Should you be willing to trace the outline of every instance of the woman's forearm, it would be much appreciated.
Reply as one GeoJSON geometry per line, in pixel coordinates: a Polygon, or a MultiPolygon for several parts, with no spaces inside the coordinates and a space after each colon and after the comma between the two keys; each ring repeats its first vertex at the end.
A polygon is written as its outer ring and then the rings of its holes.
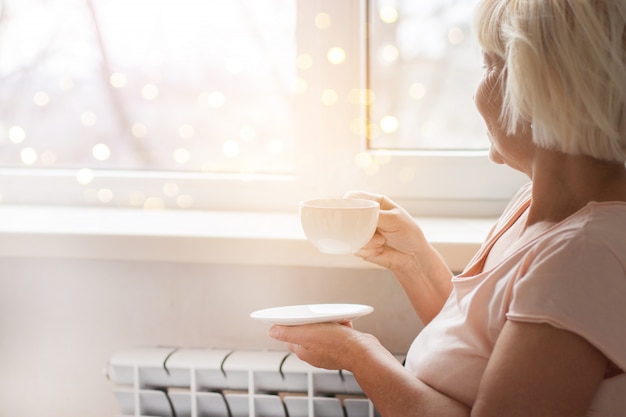
{"type": "Polygon", "coordinates": [[[437,251],[429,245],[427,252],[419,254],[406,254],[406,260],[398,263],[392,271],[403,288],[412,305],[414,310],[424,325],[430,322],[442,308],[452,289],[451,279],[453,275],[437,251]]]}

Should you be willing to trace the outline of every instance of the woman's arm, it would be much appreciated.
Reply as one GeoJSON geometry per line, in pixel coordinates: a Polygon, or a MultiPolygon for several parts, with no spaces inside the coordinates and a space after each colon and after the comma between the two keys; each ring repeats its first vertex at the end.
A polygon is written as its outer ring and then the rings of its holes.
{"type": "Polygon", "coordinates": [[[476,402],[470,407],[433,389],[409,373],[373,336],[359,332],[344,324],[328,323],[298,326],[274,326],[269,330],[272,337],[288,343],[290,349],[301,359],[317,367],[329,369],[344,369],[353,373],[360,386],[384,417],[418,416],[423,417],[501,417],[584,417],[607,368],[607,358],[584,339],[570,332],[558,329],[549,325],[507,322],[498,340],[480,384],[476,402]]]}
{"type": "Polygon", "coordinates": [[[605,356],[584,339],[574,333],[556,328],[547,324],[527,323],[508,321],[499,336],[480,385],[477,399],[473,407],[472,416],[543,417],[581,417],[586,415],[595,394],[608,366],[608,362],[605,356]]]}
{"type": "Polygon", "coordinates": [[[420,227],[406,211],[385,196],[360,192],[353,192],[346,195],[347,198],[360,198],[373,200],[379,202],[381,209],[376,233],[370,242],[355,255],[391,270],[401,284],[415,311],[425,325],[440,311],[451,291],[452,287],[451,280],[453,275],[439,254],[426,239],[420,227]]]}
{"type": "Polygon", "coordinates": [[[461,403],[431,388],[409,373],[379,342],[374,336],[356,331],[348,325],[331,323],[296,326],[273,326],[270,330],[270,336],[288,343],[289,349],[301,359],[317,367],[329,369],[344,369],[353,373],[360,386],[381,414],[386,417],[405,417],[412,416],[435,417],[469,417],[469,408],[461,403]]]}

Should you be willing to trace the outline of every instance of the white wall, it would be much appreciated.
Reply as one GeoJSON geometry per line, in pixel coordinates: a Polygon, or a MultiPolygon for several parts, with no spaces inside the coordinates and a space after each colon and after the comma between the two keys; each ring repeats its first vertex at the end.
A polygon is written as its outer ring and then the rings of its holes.
{"type": "Polygon", "coordinates": [[[421,327],[401,289],[389,272],[375,269],[346,269],[234,266],[229,265],[15,258],[0,258],[0,416],[23,417],[112,417],[118,413],[111,384],[102,372],[112,352],[130,347],[162,345],[186,347],[267,348],[285,349],[266,335],[268,325],[248,319],[249,313],[259,308],[300,303],[349,302],[369,304],[376,308],[373,314],[355,321],[355,328],[373,333],[394,353],[404,353],[421,327]]]}

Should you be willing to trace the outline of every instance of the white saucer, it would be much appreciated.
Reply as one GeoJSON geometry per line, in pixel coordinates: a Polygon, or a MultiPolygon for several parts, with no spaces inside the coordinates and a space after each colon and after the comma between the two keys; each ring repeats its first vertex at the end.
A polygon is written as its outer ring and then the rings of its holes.
{"type": "Polygon", "coordinates": [[[250,314],[251,318],[281,325],[296,325],[327,322],[345,322],[370,313],[374,310],[371,306],[356,304],[312,304],[308,305],[299,305],[270,308],[256,311],[250,314]]]}

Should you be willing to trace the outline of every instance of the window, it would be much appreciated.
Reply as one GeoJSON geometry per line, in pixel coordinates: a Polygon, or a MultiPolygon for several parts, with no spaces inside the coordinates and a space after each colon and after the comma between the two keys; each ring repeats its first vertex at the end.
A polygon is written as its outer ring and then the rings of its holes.
{"type": "Polygon", "coordinates": [[[468,86],[472,82],[457,78],[458,73],[473,79],[477,52],[469,42],[468,7],[456,1],[320,0],[215,1],[169,0],[149,4],[140,0],[4,0],[0,25],[0,73],[4,87],[0,96],[0,196],[5,203],[102,205],[121,207],[215,209],[295,209],[298,199],[339,194],[358,188],[384,193],[411,207],[417,214],[486,213],[510,197],[520,180],[486,161],[481,119],[473,109],[470,92],[450,83],[468,86]],[[431,35],[450,37],[435,59],[417,54],[411,30],[431,35]],[[434,81],[449,85],[447,101],[430,102],[430,75],[441,75],[440,67],[457,73],[434,81]],[[456,128],[442,133],[437,126],[450,126],[454,116],[456,128]],[[450,100],[458,107],[449,112],[450,100]]]}
{"type": "Polygon", "coordinates": [[[0,71],[5,79],[2,98],[4,134],[0,155],[2,165],[12,167],[32,167],[213,172],[291,172],[293,156],[292,92],[296,81],[295,4],[292,0],[246,1],[220,1],[170,0],[153,3],[137,0],[41,1],[7,0],[2,27],[0,71]]]}
{"type": "Polygon", "coordinates": [[[509,169],[492,164],[488,159],[488,141],[484,124],[473,104],[473,92],[482,74],[482,55],[472,30],[472,17],[477,1],[457,0],[433,0],[416,2],[409,0],[372,0],[367,2],[368,26],[368,84],[369,88],[367,142],[371,162],[364,166],[365,175],[377,176],[388,194],[395,196],[414,212],[449,214],[497,214],[516,189],[527,180],[524,176],[509,169]]]}
{"type": "Polygon", "coordinates": [[[374,96],[370,111],[371,126],[369,142],[372,149],[421,150],[485,150],[488,146],[485,125],[470,104],[476,84],[482,76],[482,55],[471,30],[471,18],[476,2],[465,0],[414,1],[408,0],[377,0],[370,3],[369,22],[371,30],[369,38],[369,86],[374,96]]]}

